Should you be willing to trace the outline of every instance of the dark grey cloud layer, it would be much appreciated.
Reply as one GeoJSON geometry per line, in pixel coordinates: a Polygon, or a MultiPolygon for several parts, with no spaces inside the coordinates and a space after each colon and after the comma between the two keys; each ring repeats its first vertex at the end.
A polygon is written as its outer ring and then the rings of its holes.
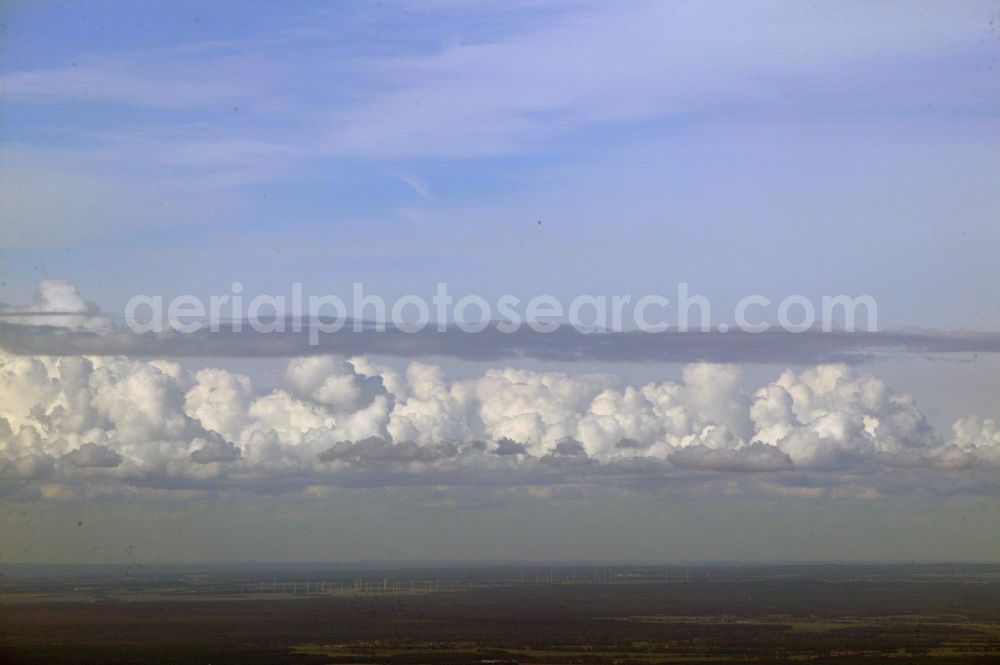
{"type": "Polygon", "coordinates": [[[435,356],[477,361],[492,361],[522,358],[547,361],[640,362],[699,362],[807,364],[835,362],[859,365],[883,353],[1000,353],[1000,332],[889,331],[872,333],[808,331],[796,334],[778,330],[755,334],[743,332],[582,333],[566,325],[551,333],[537,333],[526,328],[513,333],[502,333],[491,327],[475,335],[453,328],[445,332],[428,329],[414,334],[390,328],[383,331],[354,332],[350,323],[337,333],[319,335],[319,344],[310,345],[308,332],[259,333],[245,326],[239,333],[227,328],[217,332],[138,334],[125,331],[101,332],[19,323],[0,323],[0,348],[12,353],[26,355],[118,355],[172,357],[284,357],[335,354],[348,356],[369,354],[413,358],[435,356]]]}

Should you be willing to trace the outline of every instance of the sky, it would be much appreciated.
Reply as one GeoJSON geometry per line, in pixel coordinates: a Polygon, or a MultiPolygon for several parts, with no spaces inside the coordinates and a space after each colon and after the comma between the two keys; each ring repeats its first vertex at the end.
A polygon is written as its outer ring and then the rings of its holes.
{"type": "Polygon", "coordinates": [[[484,3],[63,2],[10,0],[0,8],[0,509],[6,533],[0,560],[58,562],[406,559],[997,560],[1000,552],[1000,345],[1000,8],[994,2],[772,2],[484,3]],[[711,302],[713,331],[677,341],[617,334],[341,335],[306,349],[294,335],[136,335],[122,327],[128,303],[135,295],[231,295],[236,281],[246,295],[287,294],[296,282],[312,294],[350,295],[355,282],[390,301],[410,293],[429,299],[441,282],[457,297],[617,295],[676,294],[679,283],[711,302]],[[765,336],[725,333],[739,300],[754,293],[771,299],[869,295],[877,304],[879,337],[817,331],[765,336]]]}

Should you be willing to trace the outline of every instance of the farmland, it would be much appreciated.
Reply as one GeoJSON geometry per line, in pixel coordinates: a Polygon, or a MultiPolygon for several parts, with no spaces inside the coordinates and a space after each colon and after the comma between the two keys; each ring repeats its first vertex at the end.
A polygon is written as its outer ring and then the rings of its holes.
{"type": "Polygon", "coordinates": [[[619,665],[651,665],[680,662],[879,662],[890,657],[912,663],[986,663],[1000,660],[1000,566],[463,566],[394,568],[325,568],[320,565],[294,569],[212,568],[204,570],[80,571],[6,573],[0,607],[0,654],[4,663],[165,662],[334,663],[338,665],[496,664],[513,663],[619,665]]]}

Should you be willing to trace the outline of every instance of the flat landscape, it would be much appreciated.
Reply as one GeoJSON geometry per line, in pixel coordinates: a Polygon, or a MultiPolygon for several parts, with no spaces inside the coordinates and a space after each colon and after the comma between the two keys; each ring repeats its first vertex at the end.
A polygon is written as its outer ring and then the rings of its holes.
{"type": "Polygon", "coordinates": [[[175,662],[324,663],[368,665],[507,663],[640,665],[662,663],[703,663],[882,662],[889,658],[914,663],[992,663],[1000,661],[1000,566],[822,566],[458,566],[394,568],[328,567],[318,565],[283,568],[226,567],[150,569],[136,568],[5,568],[0,606],[0,661],[15,663],[164,663],[175,662]]]}

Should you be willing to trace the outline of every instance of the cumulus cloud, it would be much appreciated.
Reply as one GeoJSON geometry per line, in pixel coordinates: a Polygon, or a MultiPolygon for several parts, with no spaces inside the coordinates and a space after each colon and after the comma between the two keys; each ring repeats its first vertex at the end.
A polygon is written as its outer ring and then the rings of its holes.
{"type": "Polygon", "coordinates": [[[92,443],[85,443],[81,447],[70,452],[63,456],[63,459],[75,466],[82,467],[115,468],[122,462],[122,456],[105,445],[100,445],[92,443]]]}
{"type": "Polygon", "coordinates": [[[501,437],[497,442],[493,452],[498,455],[524,455],[528,454],[527,447],[523,444],[514,441],[506,437],[501,437]]]}
{"type": "Polygon", "coordinates": [[[669,456],[669,461],[679,467],[695,469],[730,471],[772,471],[793,469],[794,465],[788,454],[771,445],[760,442],[755,442],[741,448],[713,448],[700,444],[679,449],[669,456]]]}
{"type": "Polygon", "coordinates": [[[217,433],[211,432],[212,436],[205,442],[203,446],[192,452],[189,457],[196,464],[224,463],[237,461],[241,456],[241,450],[234,444],[224,440],[217,433]]]}
{"type": "Polygon", "coordinates": [[[343,441],[338,442],[328,449],[319,454],[319,460],[326,462],[353,462],[361,464],[383,464],[419,462],[433,462],[441,456],[437,447],[419,445],[411,441],[404,441],[396,444],[378,437],[368,437],[358,442],[343,441]]]}
{"type": "Polygon", "coordinates": [[[11,306],[0,303],[0,314],[4,323],[18,325],[43,325],[55,328],[102,333],[111,332],[114,327],[111,318],[101,315],[98,306],[81,296],[74,285],[66,279],[56,278],[48,278],[38,283],[33,303],[25,306],[11,306]]]}
{"type": "Polygon", "coordinates": [[[319,356],[289,360],[281,387],[259,391],[248,377],[219,368],[189,371],[170,361],[103,357],[20,356],[0,353],[0,475],[21,483],[113,482],[119,485],[217,489],[248,484],[265,491],[330,483],[529,484],[573,482],[682,483],[686,474],[789,475],[832,487],[842,477],[903,477],[911,473],[968,474],[1000,467],[1000,429],[994,419],[972,415],[957,422],[947,437],[934,431],[912,397],[896,392],[881,379],[840,364],[821,365],[798,372],[787,370],[754,391],[744,390],[737,366],[697,363],[684,368],[681,380],[624,386],[615,376],[495,368],[475,378],[450,379],[439,366],[414,361],[401,373],[361,357],[319,356]]]}
{"type": "Polygon", "coordinates": [[[39,480],[47,478],[53,475],[55,470],[55,460],[51,455],[41,454],[25,454],[6,459],[0,460],[0,477],[10,480],[39,480]]]}
{"type": "Polygon", "coordinates": [[[551,453],[553,456],[576,457],[586,457],[587,455],[583,445],[578,441],[566,438],[557,443],[552,449],[551,453]]]}
{"type": "Polygon", "coordinates": [[[774,382],[756,392],[751,410],[757,440],[776,446],[789,455],[796,465],[809,468],[840,468],[859,464],[877,455],[889,460],[912,456],[923,457],[926,451],[938,447],[941,441],[909,395],[894,393],[884,381],[867,374],[859,374],[842,365],[824,365],[797,374],[787,370],[774,382]]]}

